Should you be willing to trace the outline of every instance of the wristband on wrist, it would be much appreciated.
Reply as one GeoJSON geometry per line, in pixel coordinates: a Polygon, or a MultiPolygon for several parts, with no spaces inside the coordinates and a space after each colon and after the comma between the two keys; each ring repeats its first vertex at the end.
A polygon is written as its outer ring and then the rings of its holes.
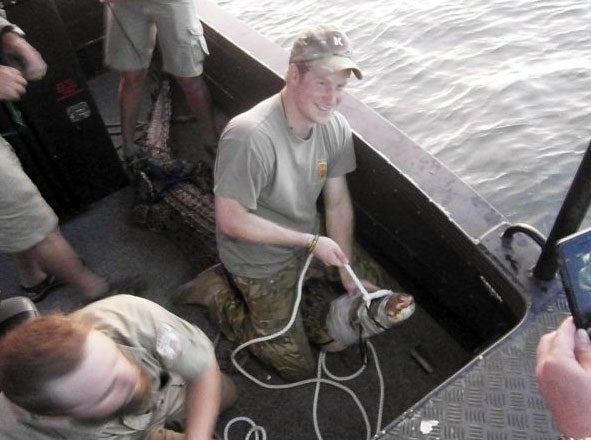
{"type": "Polygon", "coordinates": [[[571,437],[563,435],[561,435],[558,440],[591,440],[591,437],[580,437],[574,438],[576,437],[571,437]]]}
{"type": "Polygon", "coordinates": [[[320,237],[319,234],[316,234],[310,242],[307,248],[309,253],[312,253],[315,249],[318,243],[319,237],[320,237]]]}

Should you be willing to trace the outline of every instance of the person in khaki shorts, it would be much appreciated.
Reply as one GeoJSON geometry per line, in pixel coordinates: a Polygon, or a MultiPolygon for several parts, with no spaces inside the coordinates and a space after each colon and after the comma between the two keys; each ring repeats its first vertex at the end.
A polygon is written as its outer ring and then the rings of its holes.
{"type": "MultiPolygon", "coordinates": [[[[22,294],[34,301],[40,301],[54,288],[66,282],[74,285],[79,288],[85,302],[95,300],[107,294],[110,289],[108,281],[89,270],[82,262],[74,250],[60,232],[56,214],[44,199],[35,185],[24,171],[13,148],[4,138],[0,137],[0,253],[9,255],[15,262],[20,279],[22,294]]],[[[45,75],[47,67],[41,55],[27,42],[23,31],[6,20],[5,10],[0,9],[0,52],[4,65],[0,65],[0,101],[18,101],[26,91],[28,81],[41,80],[45,75]]]]}
{"type": "Polygon", "coordinates": [[[220,372],[211,342],[202,331],[151,301],[128,295],[117,295],[94,303],[68,315],[54,314],[31,319],[10,330],[0,341],[0,437],[4,440],[110,439],[115,440],[179,440],[188,439],[211,440],[219,411],[232,405],[237,397],[232,380],[220,372]],[[165,428],[169,423],[185,425],[184,434],[165,428]]]}
{"type": "Polygon", "coordinates": [[[188,105],[195,116],[202,136],[201,142],[209,154],[214,154],[218,137],[215,126],[211,96],[208,88],[202,77],[204,60],[208,52],[203,30],[196,8],[196,0],[100,0],[106,7],[106,28],[105,63],[120,72],[119,102],[124,155],[129,159],[135,159],[141,153],[134,142],[134,134],[143,91],[143,85],[155,45],[157,40],[161,52],[164,71],[175,76],[184,92],[188,105]]]}

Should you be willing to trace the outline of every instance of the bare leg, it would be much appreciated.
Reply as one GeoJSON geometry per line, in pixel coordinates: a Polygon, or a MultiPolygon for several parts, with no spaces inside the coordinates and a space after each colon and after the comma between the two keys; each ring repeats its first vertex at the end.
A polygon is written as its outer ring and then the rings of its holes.
{"type": "Polygon", "coordinates": [[[49,273],[61,280],[79,287],[86,298],[90,299],[105,292],[109,286],[107,281],[92,272],[84,266],[75,252],[57,229],[31,249],[15,254],[17,263],[22,271],[33,270],[23,277],[23,282],[30,280],[35,284],[45,278],[45,274],[49,273]],[[40,279],[38,270],[42,274],[40,279]]]}
{"type": "Polygon", "coordinates": [[[217,144],[218,137],[215,125],[212,100],[211,95],[206,83],[201,76],[195,77],[176,77],[183,90],[188,104],[195,117],[202,134],[203,140],[203,144],[208,145],[213,145],[217,144]]]}
{"type": "Polygon", "coordinates": [[[47,275],[39,265],[38,262],[29,258],[25,258],[20,252],[16,254],[12,255],[16,264],[19,275],[19,278],[22,286],[30,287],[38,284],[45,280],[47,275]]]}
{"type": "Polygon", "coordinates": [[[137,121],[143,90],[143,86],[147,71],[145,70],[120,72],[119,95],[119,100],[121,127],[123,144],[123,151],[125,155],[129,157],[134,155],[138,152],[134,142],[134,138],[137,121]]]}
{"type": "MultiPolygon", "coordinates": [[[[232,407],[237,399],[237,392],[235,384],[231,378],[222,372],[220,412],[232,407]]],[[[185,434],[181,432],[177,432],[163,427],[157,427],[149,430],[145,435],[144,440],[185,440],[185,434]]],[[[183,410],[182,413],[178,413],[167,421],[168,426],[175,425],[175,430],[184,431],[186,422],[184,412],[183,410]]],[[[222,437],[214,436],[215,439],[222,437]]]]}
{"type": "Polygon", "coordinates": [[[233,406],[237,399],[237,393],[236,386],[233,380],[226,374],[222,373],[222,389],[220,407],[220,411],[224,411],[229,408],[233,406]]]}

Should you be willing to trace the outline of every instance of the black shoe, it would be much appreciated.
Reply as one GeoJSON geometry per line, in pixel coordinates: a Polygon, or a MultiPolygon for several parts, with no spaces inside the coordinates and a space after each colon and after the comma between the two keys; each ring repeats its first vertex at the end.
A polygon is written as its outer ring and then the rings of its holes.
{"type": "Polygon", "coordinates": [[[58,280],[52,275],[47,275],[45,279],[39,283],[33,286],[29,287],[25,287],[21,285],[21,290],[24,295],[34,302],[39,302],[53,289],[64,284],[62,281],[58,280]]]}

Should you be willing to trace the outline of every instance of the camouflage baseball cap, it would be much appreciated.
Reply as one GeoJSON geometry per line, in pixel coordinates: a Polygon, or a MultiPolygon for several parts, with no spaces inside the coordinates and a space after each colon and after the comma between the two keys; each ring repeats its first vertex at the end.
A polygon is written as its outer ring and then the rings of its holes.
{"type": "Polygon", "coordinates": [[[289,61],[291,63],[304,63],[318,60],[322,60],[322,66],[332,72],[344,70],[351,70],[359,80],[363,77],[359,68],[352,59],[352,51],[349,40],[344,33],[334,28],[327,26],[322,26],[317,28],[306,31],[298,36],[294,42],[292,48],[289,61]]]}

